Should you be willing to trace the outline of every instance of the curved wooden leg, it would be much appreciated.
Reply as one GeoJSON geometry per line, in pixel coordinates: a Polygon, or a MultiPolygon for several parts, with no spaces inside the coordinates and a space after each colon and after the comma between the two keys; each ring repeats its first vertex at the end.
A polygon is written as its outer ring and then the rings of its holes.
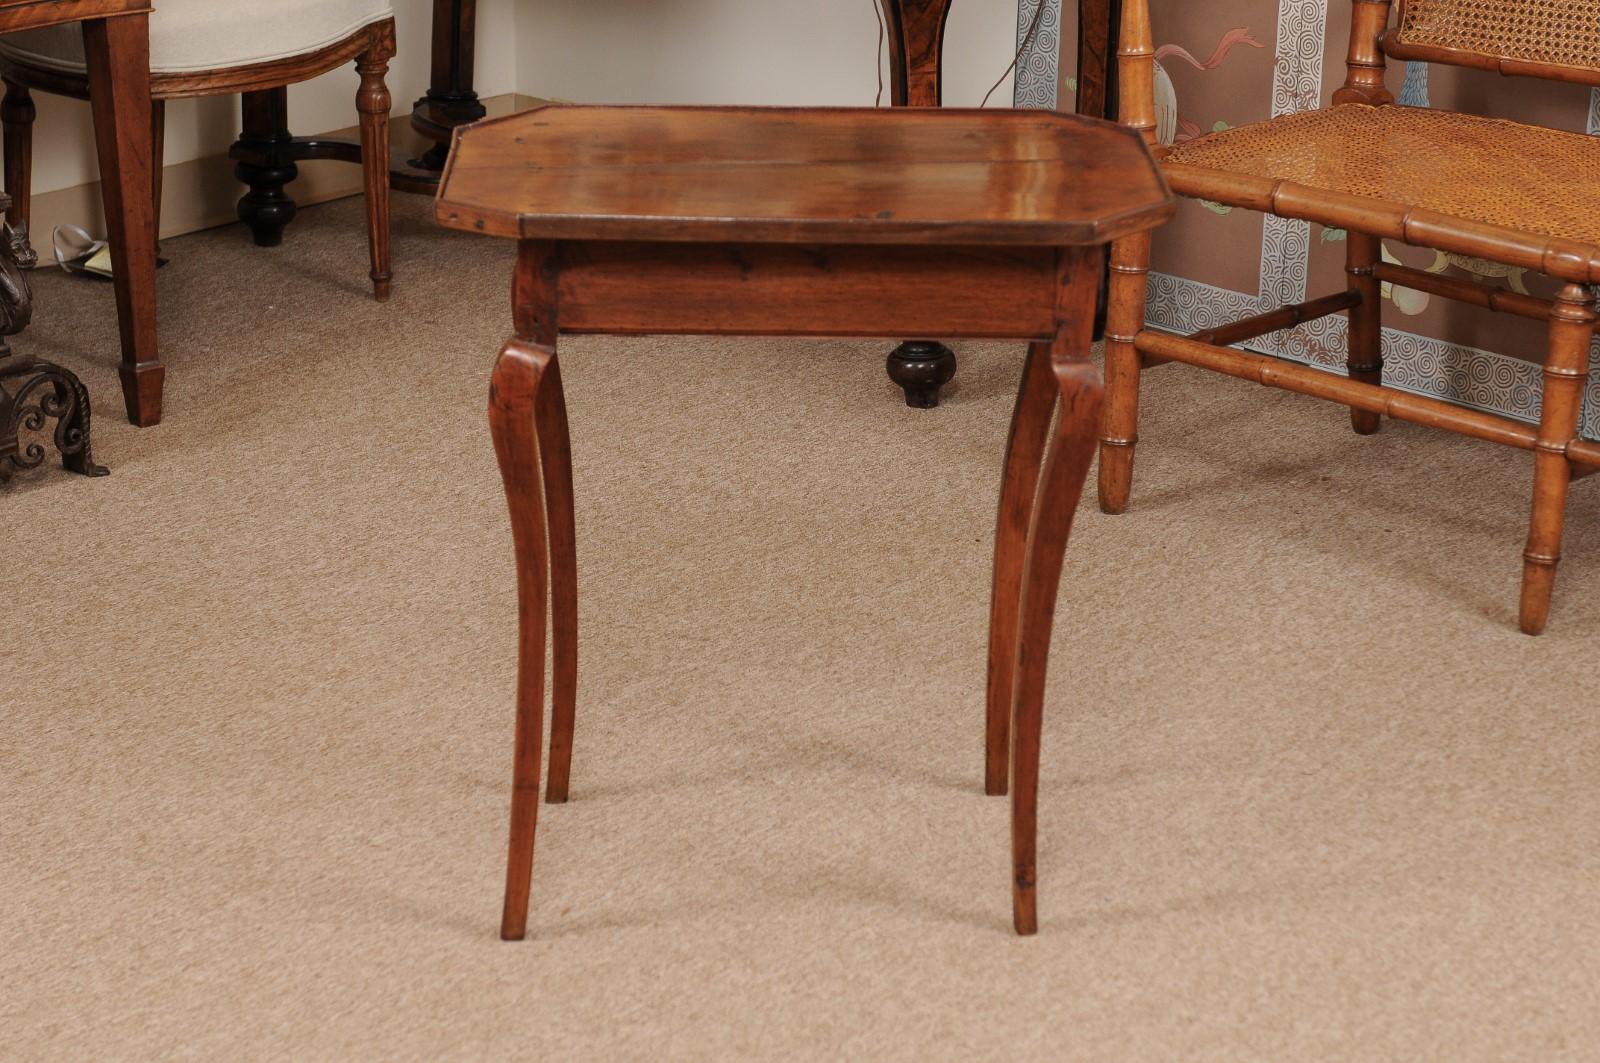
{"type": "Polygon", "coordinates": [[[1102,257],[1096,252],[1079,252],[1064,261],[1058,335],[1050,353],[1060,404],[1043,467],[1026,547],[1012,732],[1012,829],[1014,926],[1019,935],[1037,931],[1036,890],[1037,801],[1043,700],[1051,632],[1065,550],[1100,428],[1104,387],[1101,372],[1089,361],[1102,257]]]}
{"type": "Polygon", "coordinates": [[[1547,623],[1556,569],[1559,563],[1567,496],[1573,470],[1565,448],[1577,435],[1588,365],[1588,358],[1596,321],[1595,291],[1576,284],[1566,286],[1556,299],[1552,315],[1549,351],[1545,367],[1541,419],[1535,446],[1535,480],[1531,525],[1524,556],[1525,562],[1520,605],[1520,628],[1530,636],[1542,633],[1547,623]]]}
{"type": "Polygon", "coordinates": [[[385,78],[390,60],[396,52],[393,23],[385,23],[373,28],[370,47],[356,61],[360,84],[357,95],[366,209],[374,298],[379,301],[388,300],[391,288],[389,173],[390,159],[390,135],[389,124],[392,102],[385,78]]]}
{"type": "MultiPolygon", "coordinates": [[[[1373,384],[1381,384],[1383,364],[1381,345],[1381,285],[1373,271],[1382,254],[1380,238],[1351,230],[1347,234],[1347,265],[1348,287],[1361,295],[1361,302],[1349,311],[1349,337],[1347,367],[1350,379],[1373,384]]],[[[1378,413],[1351,408],[1350,415],[1353,429],[1358,435],[1376,434],[1381,426],[1381,417],[1378,413]]]]}
{"type": "Polygon", "coordinates": [[[571,452],[566,409],[557,359],[550,359],[538,396],[537,433],[543,471],[551,570],[553,671],[552,678],[552,718],[549,775],[545,800],[553,804],[567,801],[573,741],[577,678],[577,582],[571,452]]]}
{"type": "Polygon", "coordinates": [[[503,347],[495,365],[490,389],[489,418],[508,502],[516,556],[519,610],[519,647],[514,765],[507,875],[501,934],[506,941],[525,937],[537,814],[542,732],[548,556],[544,511],[544,496],[535,420],[547,367],[554,365],[554,349],[512,338],[503,347]]]}
{"type": "Polygon", "coordinates": [[[985,793],[1002,796],[1008,790],[1008,766],[1022,581],[1027,541],[1042,460],[1059,389],[1051,368],[1050,343],[1030,344],[1013,415],[1005,460],[996,530],[986,698],[985,793]]]}
{"type": "Polygon", "coordinates": [[[12,227],[26,239],[31,210],[32,127],[37,113],[29,88],[8,80],[0,109],[0,121],[3,125],[3,143],[5,191],[12,200],[7,217],[12,227]]]}
{"type": "Polygon", "coordinates": [[[1106,396],[1104,422],[1100,434],[1099,505],[1104,513],[1119,514],[1126,511],[1129,500],[1136,443],[1141,363],[1133,340],[1144,327],[1151,240],[1151,234],[1145,233],[1112,244],[1109,292],[1105,337],[1105,374],[1106,396]]]}

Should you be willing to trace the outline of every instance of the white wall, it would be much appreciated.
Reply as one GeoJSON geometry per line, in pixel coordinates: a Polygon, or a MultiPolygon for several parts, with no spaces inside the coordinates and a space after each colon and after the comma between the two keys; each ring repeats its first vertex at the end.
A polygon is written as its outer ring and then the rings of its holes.
{"type": "MultiPolygon", "coordinates": [[[[509,93],[597,102],[804,104],[871,105],[877,87],[872,64],[878,29],[871,0],[481,0],[479,14],[476,88],[484,97],[509,93]]],[[[947,33],[945,103],[974,107],[1015,53],[1016,0],[955,0],[947,33]]],[[[36,195],[97,180],[87,104],[38,93],[34,186],[36,195]]],[[[213,98],[169,103],[166,165],[223,154],[239,130],[237,98],[213,98]]],[[[398,116],[428,87],[432,0],[395,0],[399,52],[388,77],[398,116]]],[[[354,125],[354,66],[290,89],[290,119],[295,133],[312,134],[354,125]]],[[[992,98],[990,106],[1008,106],[1012,97],[1009,77],[992,98]]]]}
{"type": "MultiPolygon", "coordinates": [[[[522,93],[584,102],[805,104],[872,105],[876,91],[873,58],[879,32],[872,0],[524,0],[516,8],[518,83],[522,93]]],[[[976,106],[1015,55],[1017,0],[954,0],[946,35],[944,103],[955,106],[976,106]]],[[[991,99],[991,106],[1010,106],[1011,84],[1009,77],[991,99]]]]}

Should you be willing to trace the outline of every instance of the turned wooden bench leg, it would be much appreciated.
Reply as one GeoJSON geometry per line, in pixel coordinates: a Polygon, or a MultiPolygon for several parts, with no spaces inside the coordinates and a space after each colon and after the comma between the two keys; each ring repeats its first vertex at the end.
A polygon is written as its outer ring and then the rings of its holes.
{"type": "MultiPolygon", "coordinates": [[[[1381,257],[1381,242],[1378,237],[1347,230],[1347,273],[1349,289],[1359,294],[1362,300],[1349,311],[1347,371],[1352,380],[1381,385],[1383,364],[1381,345],[1381,285],[1374,270],[1381,257]]],[[[1349,412],[1355,433],[1366,435],[1378,433],[1382,419],[1376,412],[1353,409],[1349,412]]]]}
{"type": "Polygon", "coordinates": [[[1124,513],[1129,501],[1137,432],[1141,361],[1133,340],[1144,327],[1151,240],[1146,232],[1112,244],[1105,345],[1106,408],[1100,437],[1099,506],[1107,514],[1124,513]]]}
{"type": "Polygon", "coordinates": [[[1043,456],[1059,390],[1052,368],[1050,343],[1036,343],[1029,345],[1008,439],[996,528],[987,682],[985,749],[985,793],[1002,796],[1008,789],[1011,714],[1013,709],[1021,590],[1027,543],[1043,456]]]}
{"type": "Polygon", "coordinates": [[[91,20],[82,25],[101,182],[101,190],[113,272],[122,354],[119,372],[129,421],[144,428],[161,422],[165,367],[159,358],[156,324],[156,232],[153,220],[152,144],[153,101],[149,82],[148,17],[142,16],[91,20]]]}
{"type": "Polygon", "coordinates": [[[293,138],[287,126],[287,88],[282,86],[241,93],[242,128],[229,153],[236,161],[234,176],[250,190],[236,202],[236,214],[250,229],[255,243],[265,248],[282,244],[284,230],[297,214],[297,204],[284,188],[298,177],[298,168],[292,156],[293,138]]]}
{"type": "Polygon", "coordinates": [[[1545,364],[1541,419],[1535,445],[1535,477],[1531,525],[1526,549],[1520,608],[1520,628],[1529,635],[1541,634],[1547,623],[1555,574],[1559,560],[1572,467],[1566,452],[1567,445],[1577,437],[1592,337],[1596,321],[1595,289],[1569,283],[1556,298],[1551,319],[1548,357],[1545,364]]]}
{"type": "Polygon", "coordinates": [[[385,301],[390,297],[392,274],[389,168],[390,164],[390,137],[389,122],[392,106],[391,95],[385,81],[389,62],[396,52],[392,23],[385,22],[371,32],[369,47],[355,61],[360,80],[356,101],[359,118],[367,229],[369,237],[370,273],[376,301],[385,301]]]}
{"type": "Polygon", "coordinates": [[[1021,594],[1020,625],[1013,715],[1011,772],[1014,927],[1020,935],[1037,931],[1036,884],[1037,799],[1043,702],[1049,647],[1064,554],[1099,432],[1104,388],[1101,371],[1089,360],[1103,256],[1096,250],[1063,252],[1062,278],[1059,283],[1058,332],[1050,352],[1060,405],[1045,457],[1028,537],[1021,594]]]}

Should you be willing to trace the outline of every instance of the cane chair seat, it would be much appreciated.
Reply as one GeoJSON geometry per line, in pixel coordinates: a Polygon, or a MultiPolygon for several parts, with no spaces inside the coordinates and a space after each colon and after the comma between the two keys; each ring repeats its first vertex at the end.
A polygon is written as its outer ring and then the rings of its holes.
{"type": "MultiPolygon", "coordinates": [[[[1346,104],[1226,130],[1177,145],[1167,157],[1174,189],[1223,203],[1333,223],[1324,196],[1304,198],[1322,209],[1296,210],[1302,197],[1284,193],[1288,185],[1363,201],[1370,217],[1389,220],[1401,230],[1385,234],[1404,237],[1420,220],[1428,223],[1425,243],[1450,252],[1458,239],[1474,235],[1470,248],[1483,258],[1483,237],[1490,236],[1518,254],[1513,264],[1542,268],[1560,278],[1587,282],[1600,278],[1600,170],[1600,138],[1492,118],[1414,107],[1346,104]],[[1221,174],[1260,178],[1254,187],[1215,179],[1221,174]],[[1466,223],[1453,235],[1450,221],[1466,223]]],[[[1363,203],[1334,201],[1347,212],[1362,211],[1363,203]]]]}
{"type": "MultiPolygon", "coordinates": [[[[393,16],[390,0],[276,0],[268,6],[256,0],[159,0],[150,20],[150,69],[154,75],[188,73],[255,65],[310,54],[344,41],[364,27],[393,16]]],[[[34,68],[80,76],[86,71],[81,28],[74,22],[0,37],[0,56],[34,68]]]]}

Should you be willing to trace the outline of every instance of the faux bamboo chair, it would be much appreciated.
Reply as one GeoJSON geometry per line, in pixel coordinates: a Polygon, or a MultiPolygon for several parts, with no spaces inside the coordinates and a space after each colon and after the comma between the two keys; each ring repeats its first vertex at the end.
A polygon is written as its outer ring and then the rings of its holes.
{"type": "Polygon", "coordinates": [[[1128,505],[1136,439],[1139,378],[1143,368],[1175,360],[1350,406],[1356,432],[1374,433],[1384,415],[1534,451],[1535,479],[1520,603],[1521,630],[1536,635],[1546,627],[1570,481],[1600,470],[1600,446],[1577,435],[1600,279],[1600,142],[1589,136],[1464,114],[1399,106],[1385,84],[1386,57],[1448,64],[1600,87],[1600,1],[1576,0],[1355,0],[1346,81],[1328,107],[1203,136],[1167,150],[1155,145],[1154,56],[1148,0],[1124,0],[1120,56],[1121,121],[1141,129],[1159,155],[1172,189],[1183,195],[1347,230],[1347,290],[1183,338],[1145,329],[1144,315],[1151,240],[1145,235],[1114,244],[1107,332],[1107,407],[1103,421],[1099,490],[1102,510],[1120,514],[1128,505]],[[1380,287],[1384,282],[1548,323],[1542,410],[1538,427],[1382,386],[1380,287]],[[1380,260],[1383,238],[1541,272],[1565,284],[1554,300],[1484,288],[1380,260]],[[1341,311],[1349,312],[1348,379],[1227,346],[1341,311]]]}
{"type": "MultiPolygon", "coordinates": [[[[159,229],[164,108],[168,99],[243,93],[243,131],[231,151],[239,178],[252,188],[239,202],[239,217],[250,225],[258,245],[276,245],[296,207],[282,187],[296,176],[295,159],[331,158],[363,164],[374,295],[386,300],[391,286],[388,178],[390,95],[384,79],[396,45],[390,0],[279,0],[268,5],[250,0],[160,0],[150,20],[151,85],[153,98],[155,219],[159,229]],[[286,131],[286,86],[328,72],[353,60],[360,77],[355,103],[359,116],[361,145],[325,140],[296,140],[286,131]]],[[[14,199],[11,221],[26,224],[30,213],[32,124],[36,115],[30,89],[87,99],[88,89],[81,33],[70,24],[0,37],[0,76],[7,84],[0,117],[4,125],[5,186],[14,199]]]]}

